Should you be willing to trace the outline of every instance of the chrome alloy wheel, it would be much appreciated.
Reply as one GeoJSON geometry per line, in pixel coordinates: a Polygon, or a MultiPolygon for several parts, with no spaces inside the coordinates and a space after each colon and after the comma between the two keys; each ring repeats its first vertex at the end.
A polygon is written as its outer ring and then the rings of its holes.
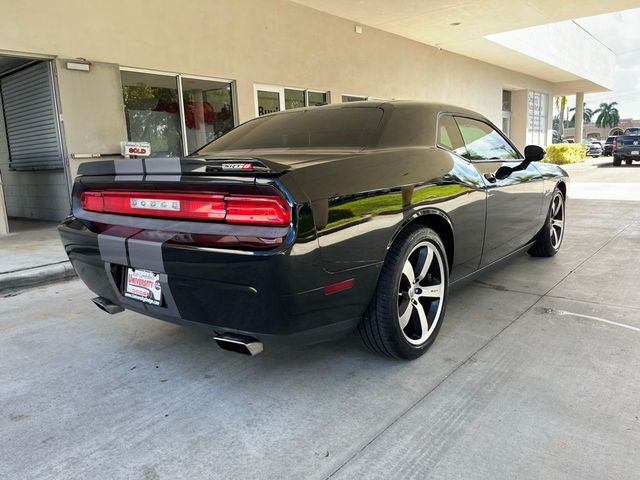
{"type": "Polygon", "coordinates": [[[440,251],[431,241],[422,241],[414,247],[404,264],[399,284],[398,295],[398,319],[400,328],[406,340],[413,345],[423,344],[433,333],[440,319],[444,303],[445,287],[444,263],[440,251]]]}
{"type": "Polygon", "coordinates": [[[555,251],[559,249],[563,238],[565,217],[565,207],[563,195],[558,192],[554,197],[551,204],[550,221],[550,238],[552,247],[555,251]]]}

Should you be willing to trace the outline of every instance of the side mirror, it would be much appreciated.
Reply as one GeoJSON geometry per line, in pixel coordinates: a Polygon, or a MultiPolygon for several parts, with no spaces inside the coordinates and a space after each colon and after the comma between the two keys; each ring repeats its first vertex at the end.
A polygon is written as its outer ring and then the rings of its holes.
{"type": "Polygon", "coordinates": [[[531,163],[535,161],[542,161],[547,152],[542,147],[535,145],[529,145],[525,147],[524,154],[524,159],[521,164],[513,168],[506,166],[500,167],[495,174],[495,177],[499,180],[503,180],[510,176],[513,172],[517,171],[526,170],[531,163]]]}
{"type": "Polygon", "coordinates": [[[537,145],[529,145],[525,147],[524,153],[525,161],[528,162],[527,165],[532,162],[538,161],[542,161],[545,155],[546,155],[546,151],[541,147],[537,145]]]}

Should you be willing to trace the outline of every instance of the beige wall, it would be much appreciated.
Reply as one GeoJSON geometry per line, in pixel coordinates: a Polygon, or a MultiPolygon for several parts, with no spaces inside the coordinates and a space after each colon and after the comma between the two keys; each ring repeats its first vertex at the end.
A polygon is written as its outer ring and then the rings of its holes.
{"type": "Polygon", "coordinates": [[[120,152],[120,141],[126,140],[127,135],[119,67],[113,64],[93,63],[90,72],[70,70],[66,69],[64,60],[58,60],[57,65],[59,90],[67,150],[69,155],[69,171],[72,179],[76,174],[78,165],[87,159],[74,159],[75,155],[89,154],[94,155],[108,155],[120,152]]]}
{"type": "MultiPolygon", "coordinates": [[[[84,57],[92,61],[237,80],[239,119],[243,121],[255,116],[253,83],[275,84],[331,91],[333,101],[338,101],[344,92],[385,98],[434,100],[452,103],[479,111],[499,124],[501,120],[501,92],[503,87],[526,88],[550,93],[553,85],[535,78],[447,52],[365,26],[363,34],[355,34],[353,22],[326,14],[283,0],[194,0],[181,6],[167,0],[88,2],[84,0],[50,1],[24,0],[20,2],[5,2],[0,23],[0,47],[7,50],[55,55],[64,58],[84,57]]],[[[77,83],[60,68],[60,87],[63,92],[63,107],[68,131],[72,113],[65,108],[67,92],[82,93],[81,80],[77,83]],[[74,84],[73,88],[66,88],[66,81],[74,84]]],[[[69,142],[82,133],[67,131],[69,142]]],[[[90,136],[89,126],[83,125],[90,136]]]]}

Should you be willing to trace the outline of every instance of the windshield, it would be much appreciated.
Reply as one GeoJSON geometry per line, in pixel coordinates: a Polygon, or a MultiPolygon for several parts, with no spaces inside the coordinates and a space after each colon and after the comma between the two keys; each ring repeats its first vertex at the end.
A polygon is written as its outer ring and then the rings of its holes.
{"type": "Polygon", "coordinates": [[[227,150],[299,148],[322,147],[330,148],[349,147],[364,148],[374,140],[383,113],[381,109],[369,107],[356,107],[323,109],[323,106],[306,110],[299,110],[261,117],[243,124],[199,150],[196,154],[205,155],[227,150]]]}

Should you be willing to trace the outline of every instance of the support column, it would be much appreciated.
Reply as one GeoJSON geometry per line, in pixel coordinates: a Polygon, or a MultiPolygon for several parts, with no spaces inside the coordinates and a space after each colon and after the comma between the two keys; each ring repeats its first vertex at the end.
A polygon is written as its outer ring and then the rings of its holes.
{"type": "Polygon", "coordinates": [[[9,228],[6,210],[4,194],[3,191],[1,173],[0,176],[0,236],[7,235],[9,232],[9,228]]]}
{"type": "Polygon", "coordinates": [[[575,143],[581,143],[583,139],[584,108],[584,93],[579,91],[576,95],[575,122],[575,132],[574,137],[575,139],[575,143]]]}

